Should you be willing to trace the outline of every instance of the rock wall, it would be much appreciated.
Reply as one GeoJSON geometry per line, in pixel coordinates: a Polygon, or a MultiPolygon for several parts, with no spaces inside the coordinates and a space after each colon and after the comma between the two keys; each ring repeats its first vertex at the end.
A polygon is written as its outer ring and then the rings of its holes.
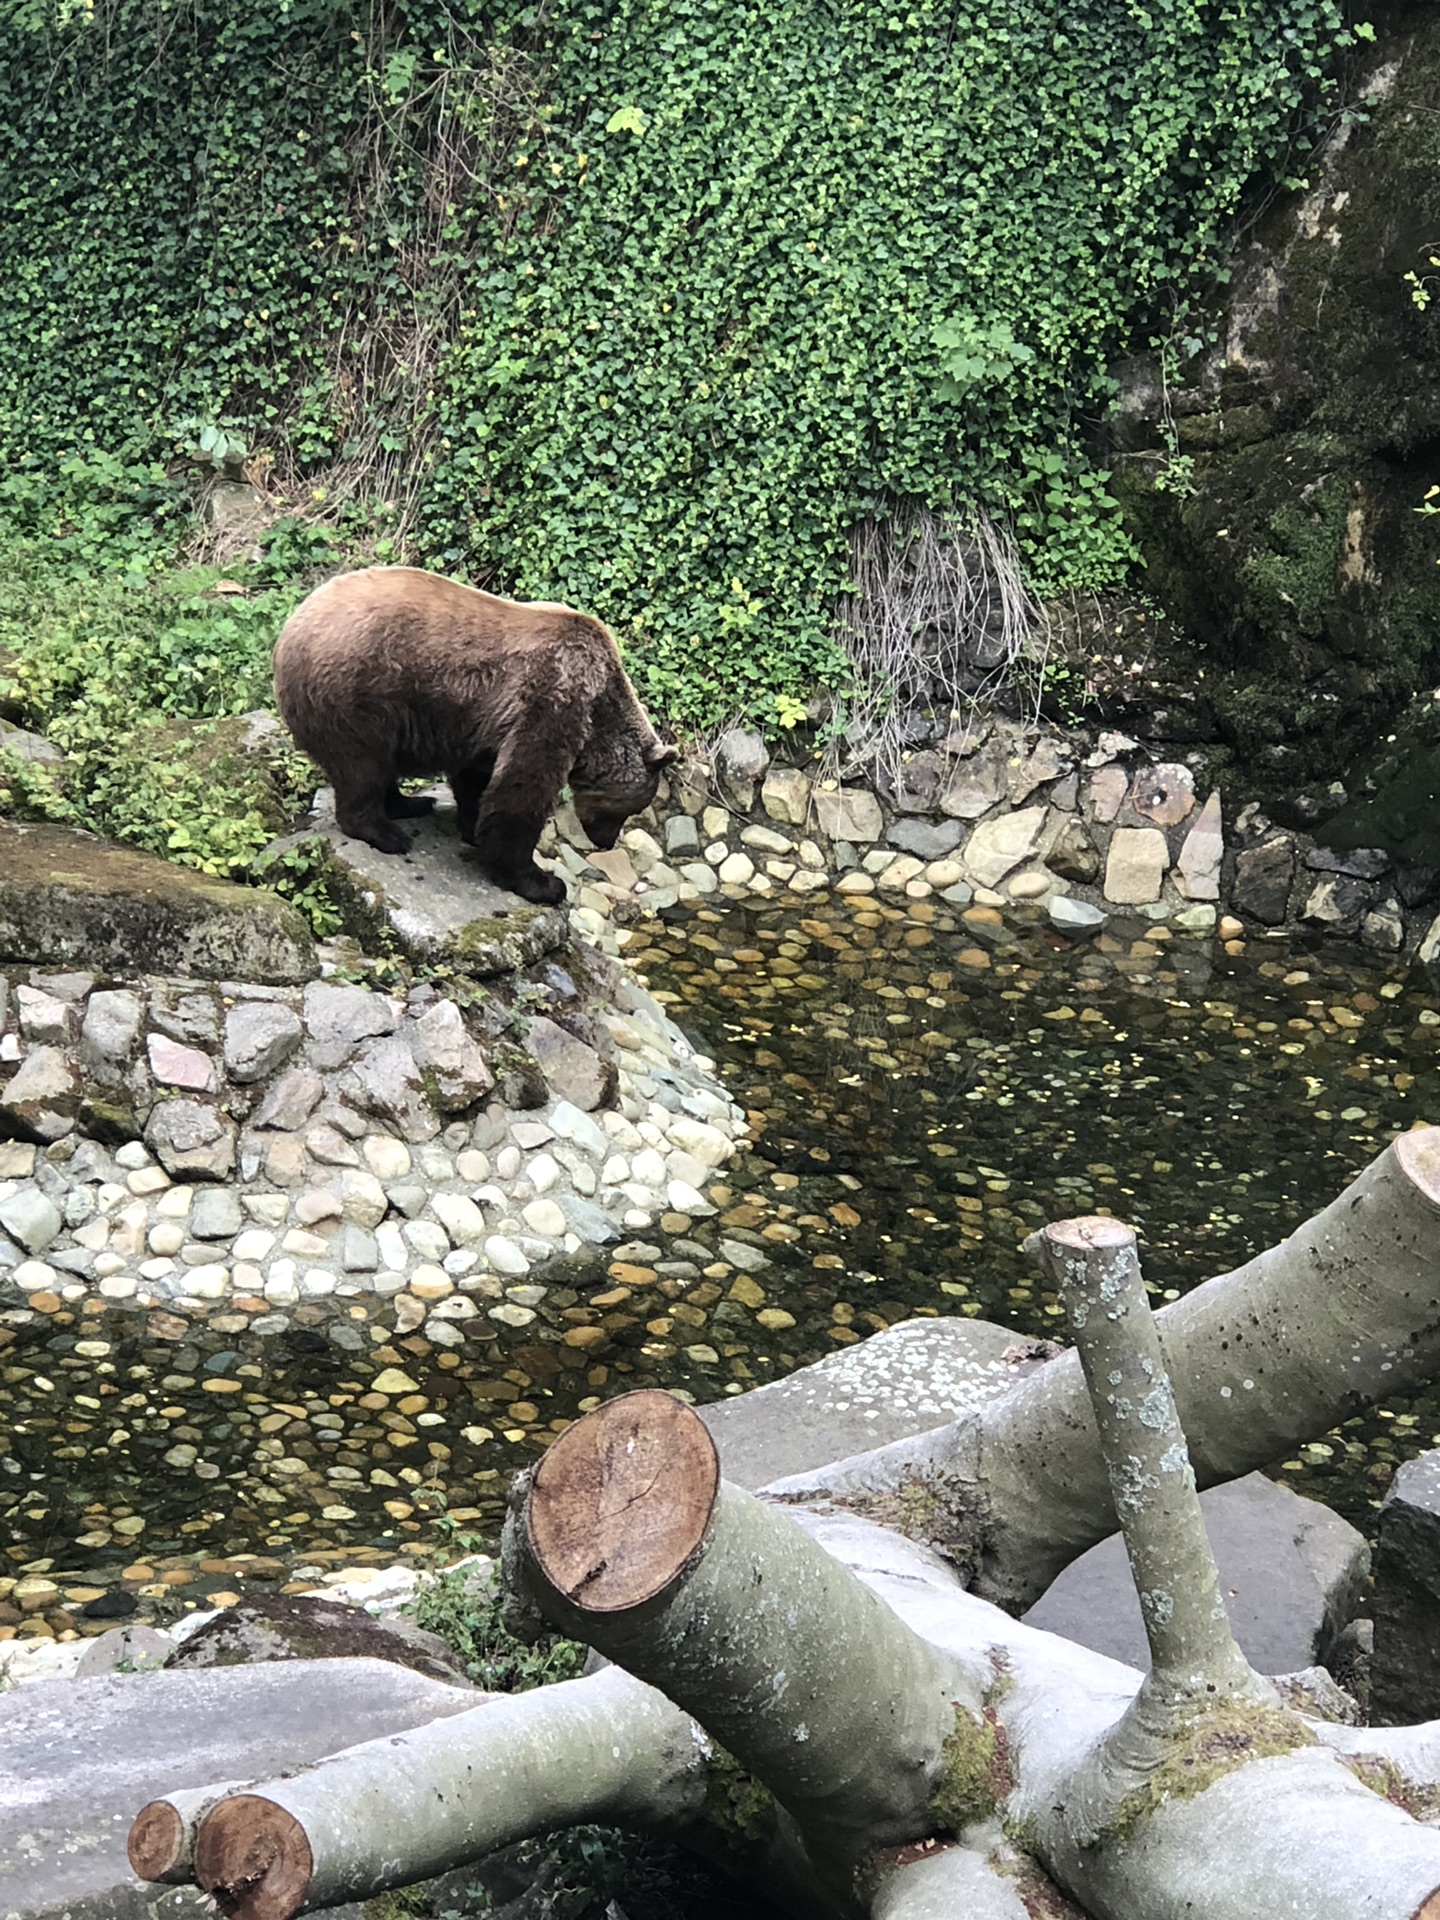
{"type": "Polygon", "coordinates": [[[1432,6],[1391,3],[1370,11],[1378,39],[1357,49],[1345,99],[1318,154],[1292,159],[1306,186],[1274,198],[1244,238],[1217,318],[1216,346],[1163,379],[1154,357],[1128,362],[1108,439],[1122,499],[1146,561],[1145,586],[1171,618],[1143,677],[1169,687],[1152,739],[1216,737],[1246,775],[1279,793],[1308,780],[1324,786],[1379,737],[1408,698],[1440,677],[1440,522],[1416,512],[1440,475],[1440,202],[1440,22],[1432,6]]]}
{"type": "Polygon", "coordinates": [[[1429,901],[1434,871],[1404,866],[1374,847],[1334,853],[1303,832],[1279,827],[1254,802],[1228,809],[1222,793],[1196,785],[1203,754],[1158,763],[1133,738],[1114,732],[1086,735],[994,719],[956,725],[940,746],[911,754],[896,779],[872,788],[827,783],[816,768],[772,765],[757,736],[734,730],[719,741],[711,763],[690,762],[667,783],[655,828],[632,827],[612,854],[589,850],[576,823],[563,812],[543,844],[575,884],[575,922],[594,938],[632,912],[702,902],[710,897],[773,898],[838,891],[939,897],[967,914],[1045,911],[1057,929],[1081,938],[1113,916],[1129,916],[1232,942],[1271,930],[1355,939],[1378,955],[1416,954],[1427,963],[1440,955],[1440,920],[1429,901]]]}

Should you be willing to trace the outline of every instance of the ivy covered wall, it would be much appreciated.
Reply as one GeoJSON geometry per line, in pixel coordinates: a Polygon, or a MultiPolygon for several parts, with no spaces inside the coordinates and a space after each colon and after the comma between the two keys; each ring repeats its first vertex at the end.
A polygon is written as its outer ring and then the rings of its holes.
{"type": "Polygon", "coordinates": [[[645,693],[677,719],[699,720],[805,688],[836,670],[829,625],[854,519],[898,499],[980,505],[1011,517],[1039,587],[1100,586],[1127,565],[1128,543],[1081,433],[1106,402],[1105,361],[1135,331],[1163,330],[1219,254],[1243,188],[1274,159],[1346,33],[1335,0],[916,0],[892,10],[868,0],[553,0],[539,7],[475,1],[0,0],[0,513],[19,528],[85,540],[87,563],[128,556],[180,497],[187,458],[258,457],[291,498],[408,541],[408,552],[504,591],[579,601],[616,625],[645,693]]]}

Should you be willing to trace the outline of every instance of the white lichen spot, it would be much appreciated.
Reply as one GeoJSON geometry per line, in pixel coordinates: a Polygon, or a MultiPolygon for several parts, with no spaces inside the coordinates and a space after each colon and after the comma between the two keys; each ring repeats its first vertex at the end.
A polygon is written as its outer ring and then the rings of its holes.
{"type": "Polygon", "coordinates": [[[1171,1473],[1185,1473],[1189,1467],[1188,1454],[1185,1444],[1182,1440],[1174,1443],[1166,1449],[1159,1462],[1162,1472],[1171,1473]]]}
{"type": "Polygon", "coordinates": [[[809,1737],[808,1726],[802,1722],[795,1727],[793,1738],[796,1743],[807,1742],[809,1737]]]}
{"type": "Polygon", "coordinates": [[[1162,1590],[1141,1591],[1139,1596],[1142,1609],[1148,1618],[1157,1625],[1168,1624],[1175,1612],[1175,1604],[1172,1596],[1162,1590]]]}
{"type": "Polygon", "coordinates": [[[1174,1423],[1174,1411],[1167,1380],[1162,1379],[1145,1397],[1139,1408],[1139,1418],[1142,1424],[1153,1431],[1160,1432],[1174,1423]]]}

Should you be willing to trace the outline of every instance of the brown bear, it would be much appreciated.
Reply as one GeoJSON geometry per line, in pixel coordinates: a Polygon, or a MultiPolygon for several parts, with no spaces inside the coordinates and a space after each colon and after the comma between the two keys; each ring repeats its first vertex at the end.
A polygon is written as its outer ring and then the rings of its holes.
{"type": "Polygon", "coordinates": [[[548,905],[564,899],[563,881],[535,865],[533,852],[546,818],[567,782],[581,823],[598,848],[612,848],[627,817],[652,803],[661,769],[678,751],[658,740],[623,669],[614,637],[600,620],[555,603],[515,603],[420,569],[375,567],[333,577],[307,597],[286,622],[275,647],[276,703],[297,744],[321,764],[333,785],[340,829],[388,853],[405,853],[409,842],[393,821],[429,812],[433,801],[401,795],[401,778],[445,773],[455,796],[461,837],[476,847],[481,868],[496,885],[548,905]]]}

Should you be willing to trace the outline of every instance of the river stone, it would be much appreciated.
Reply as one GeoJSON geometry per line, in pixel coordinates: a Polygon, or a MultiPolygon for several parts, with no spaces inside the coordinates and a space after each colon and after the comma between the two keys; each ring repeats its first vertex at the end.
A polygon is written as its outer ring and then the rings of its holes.
{"type": "Polygon", "coordinates": [[[1071,817],[1066,819],[1056,840],[1046,858],[1047,867],[1062,879],[1077,884],[1088,884],[1098,876],[1100,869],[1100,856],[1085,827],[1078,818],[1071,817]]]}
{"type": "Polygon", "coordinates": [[[1440,1451],[1431,1450],[1399,1466],[1380,1510],[1373,1593],[1374,1639],[1370,1707],[1373,1722],[1382,1725],[1408,1724],[1440,1717],[1440,1451]]]}
{"type": "Polygon", "coordinates": [[[199,1241],[229,1240],[241,1233],[243,1221],[238,1197],[228,1188],[205,1189],[197,1193],[188,1214],[187,1225],[192,1238],[199,1241]]]}
{"type": "Polygon", "coordinates": [[[1093,773],[1088,785],[1086,796],[1086,809],[1091,819],[1100,824],[1108,824],[1116,818],[1129,790],[1129,777],[1122,766],[1103,766],[1093,773]]]}
{"type": "Polygon", "coordinates": [[[145,1141],[172,1177],[211,1180],[226,1180],[234,1170],[236,1141],[234,1124],[210,1106],[190,1099],[167,1099],[154,1106],[145,1129],[145,1141]]]}
{"type": "Polygon", "coordinates": [[[531,1019],[525,1043],[527,1049],[540,1067],[550,1088],[563,1100],[584,1112],[591,1112],[612,1102],[618,1079],[618,1070],[612,1062],[604,1060],[595,1050],[546,1017],[538,1016],[531,1019]]]}
{"type": "Polygon", "coordinates": [[[1267,925],[1280,925],[1285,921],[1295,868],[1294,842],[1286,835],[1280,835],[1255,847],[1242,850],[1236,860],[1232,904],[1239,911],[1267,925]]]}
{"type": "MultiPolygon", "coordinates": [[[[454,805],[442,804],[428,817],[404,823],[413,843],[407,856],[384,855],[365,843],[341,834],[334,822],[333,797],[327,789],[317,797],[317,827],[328,848],[336,895],[347,931],[373,946],[385,929],[408,958],[422,964],[450,964],[474,979],[519,970],[567,942],[569,930],[564,908],[540,907],[493,885],[481,875],[474,851],[459,840],[454,805]]],[[[298,836],[276,843],[276,851],[295,845],[298,836]]]]}
{"type": "Polygon", "coordinates": [[[58,1236],[64,1223],[61,1213],[38,1187],[26,1185],[0,1203],[0,1226],[33,1256],[42,1255],[58,1236]]]}
{"type": "Polygon", "coordinates": [[[463,1113],[494,1086],[494,1077],[480,1048],[465,1026],[461,1012],[455,1002],[445,998],[425,1010],[410,1028],[411,1047],[421,1071],[433,1077],[436,1102],[443,1113],[463,1113]]]}
{"type": "Polygon", "coordinates": [[[1039,786],[1059,778],[1072,764],[1071,754],[1064,743],[1053,736],[1043,735],[1033,745],[1028,752],[1016,758],[1006,769],[1006,796],[1012,806],[1021,806],[1039,786]]]}
{"type": "Polygon", "coordinates": [[[971,878],[979,885],[994,888],[1018,866],[1035,857],[1044,838],[1048,809],[1042,805],[1007,813],[982,822],[973,831],[963,853],[963,863],[971,878]]]}
{"type": "Polygon", "coordinates": [[[967,821],[979,820],[1005,797],[1007,789],[1007,756],[1002,742],[993,742],[982,751],[965,760],[957,767],[939,797],[939,809],[945,815],[967,821]]]}
{"type": "Polygon", "coordinates": [[[1107,900],[1116,904],[1140,905],[1158,902],[1169,861],[1169,854],[1165,835],[1157,827],[1116,829],[1112,836],[1106,863],[1104,893],[1107,900]]]}
{"type": "Polygon", "coordinates": [[[392,1033],[366,1041],[349,1069],[354,1081],[354,1097],[365,1110],[394,1121],[407,1140],[417,1143],[436,1137],[441,1124],[425,1097],[422,1074],[405,1039],[392,1033]]]}
{"type": "MultiPolygon", "coordinates": [[[[1290,1673],[1327,1660],[1336,1639],[1366,1597],[1370,1553],[1363,1536],[1338,1515],[1255,1472],[1199,1495],[1230,1618],[1243,1653],[1258,1671],[1268,1674],[1290,1673]]],[[[1150,1664],[1141,1613],[1120,1534],[1098,1544],[1069,1565],[1024,1617],[1025,1621],[1143,1670],[1150,1664]]]]}
{"type": "Polygon", "coordinates": [[[1303,905],[1300,917],[1310,924],[1330,929],[1353,928],[1363,910],[1369,906],[1374,894],[1374,887],[1364,880],[1338,874],[1322,878],[1311,890],[1303,905]]]}
{"type": "Polygon", "coordinates": [[[1004,1392],[1036,1364],[1037,1344],[1017,1339],[1013,1331],[988,1322],[963,1318],[904,1321],[864,1341],[745,1394],[696,1409],[716,1440],[725,1478],[752,1489],[943,1425],[1004,1392]]]}
{"type": "Polygon", "coordinates": [[[1393,863],[1389,854],[1379,848],[1363,848],[1339,852],[1323,846],[1315,845],[1306,850],[1303,864],[1310,870],[1338,874],[1358,879],[1373,880],[1380,878],[1389,871],[1393,863]]]}
{"type": "Polygon", "coordinates": [[[295,1770],[329,1753],[475,1707],[475,1690],[433,1680],[389,1661],[363,1658],[36,1681],[0,1696],[0,1912],[33,1920],[190,1920],[214,1911],[199,1891],[137,1883],[124,1851],[130,1825],[140,1805],[177,1789],[231,1780],[262,1779],[295,1770]]]}
{"type": "Polygon", "coordinates": [[[80,963],[101,973],[156,973],[184,978],[249,979],[285,983],[309,980],[317,970],[313,939],[297,910],[267,890],[239,886],[67,828],[0,821],[0,958],[56,965],[80,963]]]}
{"type": "Polygon", "coordinates": [[[400,1017],[387,997],[357,986],[317,982],[308,987],[303,998],[303,1019],[308,1042],[308,1054],[314,1066],[324,1072],[343,1065],[364,1040],[394,1034],[400,1017]]]}
{"type": "Polygon", "coordinates": [[[907,818],[895,822],[888,830],[885,837],[888,843],[928,862],[942,859],[960,846],[966,835],[966,827],[963,821],[956,819],[937,822],[907,818]]]}
{"type": "Polygon", "coordinates": [[[1178,825],[1193,812],[1195,798],[1193,777],[1188,767],[1180,764],[1163,764],[1144,768],[1136,773],[1130,789],[1130,804],[1135,813],[1160,828],[1178,825]]]}
{"type": "Polygon", "coordinates": [[[284,1131],[295,1131],[305,1124],[325,1093],[324,1083],[319,1074],[305,1068],[294,1068],[283,1074],[268,1090],[254,1116],[253,1125],[257,1128],[271,1128],[284,1131]]]}
{"type": "Polygon", "coordinates": [[[1397,902],[1392,899],[1382,902],[1377,908],[1363,916],[1360,929],[1361,944],[1372,950],[1391,953],[1398,952],[1404,944],[1405,928],[1403,915],[1397,902]]]}
{"type": "Polygon", "coordinates": [[[286,1063],[299,1047],[304,1033],[300,1018],[287,1006],[268,1002],[248,1002],[234,1006],[226,1012],[224,1032],[224,1057],[227,1074],[234,1081],[244,1084],[266,1079],[286,1063]]]}
{"type": "Polygon", "coordinates": [[[1080,935],[1094,933],[1105,924],[1107,916],[1100,908],[1069,896],[1055,894],[1047,902],[1047,911],[1052,924],[1058,929],[1067,933],[1080,935]]]}
{"type": "Polygon", "coordinates": [[[798,769],[772,767],[766,776],[761,791],[761,804],[768,817],[799,828],[805,824],[810,811],[812,787],[809,778],[798,769]]]}
{"type": "Polygon", "coordinates": [[[80,1054],[93,1068],[114,1069],[127,1062],[138,1044],[144,1006],[139,995],[125,988],[93,992],[87,1003],[81,1030],[80,1054]]]}
{"type": "Polygon", "coordinates": [[[32,1049],[0,1093],[0,1106],[7,1121],[31,1138],[48,1143],[73,1132],[82,1092],[79,1079],[63,1049],[42,1047],[32,1049]]]}
{"type": "Polygon", "coordinates": [[[600,1124],[570,1101],[560,1098],[548,1115],[550,1127],[557,1136],[572,1143],[596,1158],[604,1157],[609,1152],[609,1139],[600,1124]]]}
{"type": "Polygon", "coordinates": [[[716,744],[714,759],[717,778],[722,793],[741,812],[748,812],[753,802],[756,784],[762,780],[770,764],[770,755],[760,734],[748,729],[733,727],[722,734],[716,744]]]}
{"type": "Polygon", "coordinates": [[[77,1023],[75,1007],[55,995],[22,982],[15,990],[20,1031],[31,1044],[65,1046],[73,1040],[77,1023]]]}
{"type": "Polygon", "coordinates": [[[814,792],[813,799],[815,814],[820,828],[831,840],[853,843],[871,843],[879,837],[885,823],[881,807],[874,795],[862,789],[842,789],[828,792],[822,789],[814,792]]]}
{"type": "Polygon", "coordinates": [[[902,761],[892,772],[881,769],[879,782],[883,796],[897,811],[906,814],[924,814],[932,810],[948,769],[948,761],[934,750],[927,750],[902,761]]]}
{"type": "Polygon", "coordinates": [[[208,1092],[214,1090],[216,1079],[214,1064],[208,1055],[196,1048],[183,1045],[163,1033],[152,1032],[147,1037],[146,1045],[151,1072],[158,1083],[194,1092],[208,1092]]]}
{"type": "Polygon", "coordinates": [[[699,836],[694,819],[685,813],[671,816],[666,822],[664,831],[666,853],[673,858],[699,852],[699,836]]]}
{"type": "Polygon", "coordinates": [[[1224,852],[1224,845],[1221,797],[1218,790],[1211,792],[1198,818],[1186,836],[1176,863],[1178,889],[1189,898],[1198,901],[1215,901],[1219,899],[1221,866],[1224,852]]]}

